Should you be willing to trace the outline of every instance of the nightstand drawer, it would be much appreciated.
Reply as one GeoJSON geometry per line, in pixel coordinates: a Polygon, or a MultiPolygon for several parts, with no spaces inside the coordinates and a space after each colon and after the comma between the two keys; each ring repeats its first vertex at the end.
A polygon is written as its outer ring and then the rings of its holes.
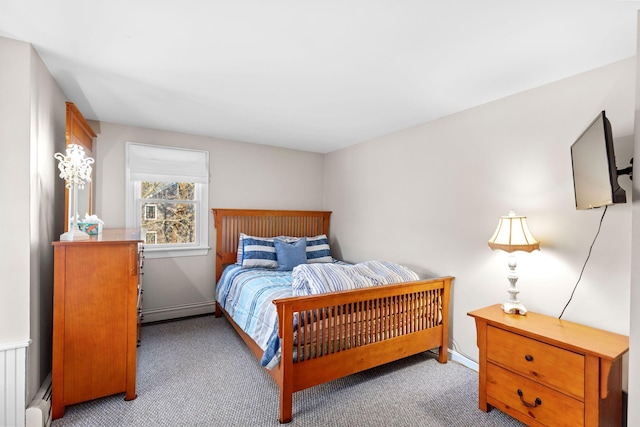
{"type": "Polygon", "coordinates": [[[535,381],[554,388],[579,399],[584,400],[585,368],[584,356],[545,343],[494,327],[487,326],[487,360],[503,366],[535,381]]]}
{"type": "Polygon", "coordinates": [[[515,411],[520,414],[519,418],[529,425],[526,419],[534,420],[543,425],[564,426],[571,427],[584,426],[584,404],[577,400],[491,363],[487,363],[487,391],[488,403],[510,414],[515,411]]]}

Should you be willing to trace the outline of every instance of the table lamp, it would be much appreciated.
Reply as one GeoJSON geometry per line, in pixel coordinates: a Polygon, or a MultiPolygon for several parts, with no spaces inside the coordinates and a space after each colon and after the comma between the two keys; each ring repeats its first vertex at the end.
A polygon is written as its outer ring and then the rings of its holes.
{"type": "Polygon", "coordinates": [[[534,238],[529,230],[524,216],[517,216],[512,209],[507,216],[501,216],[495,232],[488,242],[488,246],[493,250],[499,249],[509,253],[508,261],[509,269],[508,278],[510,285],[508,289],[509,299],[503,303],[502,308],[505,313],[525,315],[527,310],[518,298],[519,291],[516,286],[518,278],[516,271],[517,262],[516,257],[514,252],[519,251],[531,252],[534,250],[539,250],[539,242],[534,238]]]}

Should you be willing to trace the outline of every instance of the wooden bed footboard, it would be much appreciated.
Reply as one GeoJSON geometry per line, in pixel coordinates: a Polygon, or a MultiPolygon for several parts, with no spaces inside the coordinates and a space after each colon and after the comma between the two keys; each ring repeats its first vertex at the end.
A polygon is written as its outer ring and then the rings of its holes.
{"type": "Polygon", "coordinates": [[[435,279],[310,296],[288,298],[274,301],[278,314],[282,354],[279,367],[272,375],[280,387],[280,423],[290,422],[292,418],[292,393],[425,351],[439,347],[439,363],[446,363],[448,347],[448,311],[452,276],[435,279]]]}

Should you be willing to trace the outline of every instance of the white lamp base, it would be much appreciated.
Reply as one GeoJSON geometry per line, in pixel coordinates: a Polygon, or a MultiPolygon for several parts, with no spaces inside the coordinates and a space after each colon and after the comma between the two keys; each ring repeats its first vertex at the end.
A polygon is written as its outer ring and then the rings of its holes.
{"type": "Polygon", "coordinates": [[[70,230],[64,233],[60,236],[60,241],[74,241],[89,240],[90,236],[76,227],[75,229],[73,228],[70,230]]]}
{"type": "Polygon", "coordinates": [[[502,306],[503,311],[508,314],[516,314],[525,315],[527,312],[527,310],[523,304],[519,302],[515,303],[506,301],[508,302],[503,303],[502,306]]]}
{"type": "Polygon", "coordinates": [[[507,291],[509,294],[509,299],[502,304],[503,311],[508,314],[515,314],[526,315],[527,310],[517,297],[519,292],[516,286],[518,278],[516,271],[517,264],[515,254],[510,252],[508,259],[509,270],[508,278],[510,285],[507,291]]]}

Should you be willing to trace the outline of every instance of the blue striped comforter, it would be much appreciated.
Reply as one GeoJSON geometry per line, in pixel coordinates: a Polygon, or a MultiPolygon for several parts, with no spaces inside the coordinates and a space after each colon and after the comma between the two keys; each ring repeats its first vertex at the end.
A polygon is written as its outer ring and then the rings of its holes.
{"type": "Polygon", "coordinates": [[[391,262],[383,261],[368,261],[352,265],[347,265],[343,263],[325,264],[303,264],[294,268],[292,273],[293,279],[292,285],[293,289],[293,294],[297,296],[311,295],[353,289],[419,280],[418,275],[405,267],[391,262]]]}
{"type": "Polygon", "coordinates": [[[224,271],[216,288],[216,298],[219,303],[243,331],[249,335],[264,352],[261,362],[262,366],[272,370],[280,361],[280,342],[277,332],[277,313],[273,300],[287,297],[322,293],[418,280],[417,274],[406,268],[394,263],[379,261],[369,261],[360,264],[350,265],[341,262],[299,265],[291,271],[278,271],[271,269],[256,268],[244,269],[238,264],[229,265],[224,271]]]}
{"type": "Polygon", "coordinates": [[[280,357],[280,343],[277,334],[277,315],[276,308],[272,301],[276,299],[289,297],[293,296],[291,287],[292,279],[291,271],[280,271],[258,268],[242,269],[240,265],[232,264],[225,269],[217,286],[216,293],[216,298],[218,302],[242,330],[248,334],[264,352],[261,364],[269,369],[278,365],[280,357]]]}

